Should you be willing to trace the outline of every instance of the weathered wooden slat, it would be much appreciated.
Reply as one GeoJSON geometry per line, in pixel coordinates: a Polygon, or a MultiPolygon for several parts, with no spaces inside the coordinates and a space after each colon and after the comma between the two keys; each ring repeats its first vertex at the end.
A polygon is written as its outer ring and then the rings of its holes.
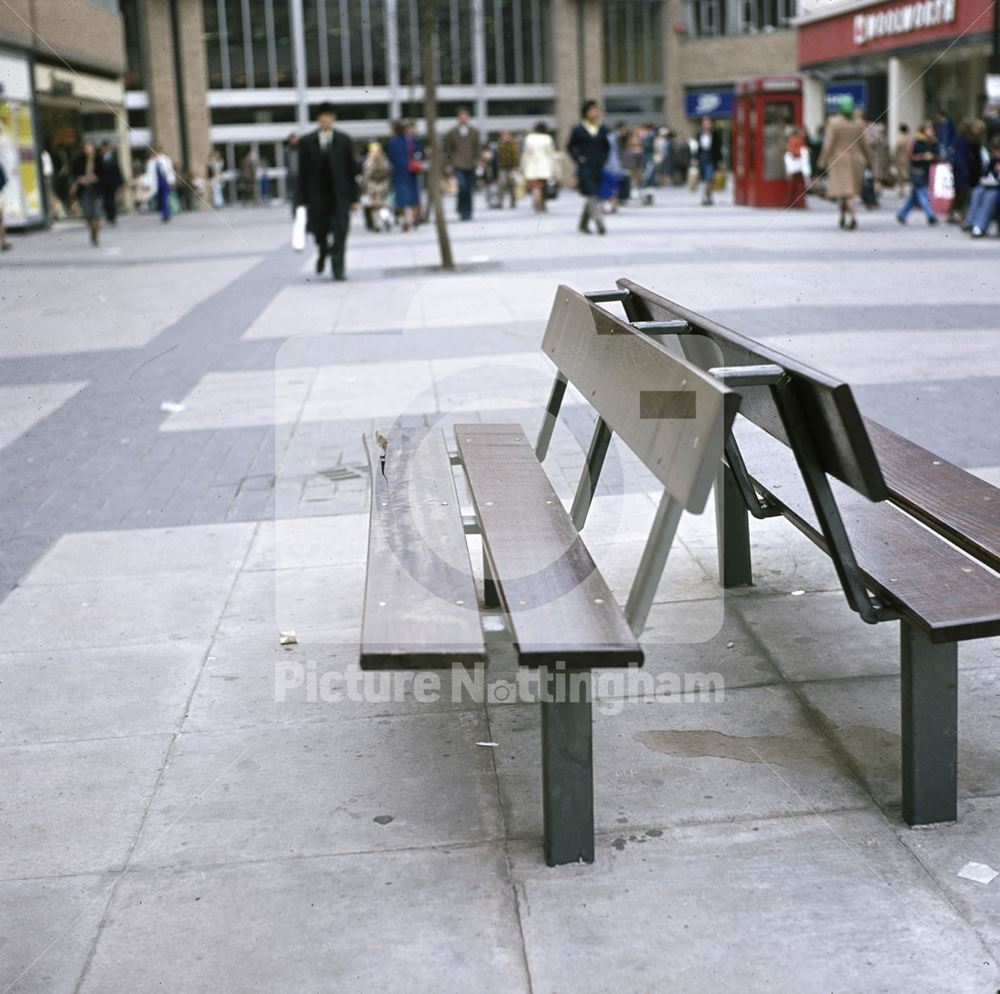
{"type": "Polygon", "coordinates": [[[701,513],[713,484],[727,434],[740,397],[680,355],[675,355],[566,286],[559,286],[541,347],[561,372],[594,407],[606,423],[645,464],[675,500],[694,513],[701,513]]]}
{"type": "Polygon", "coordinates": [[[562,661],[569,668],[639,664],[644,659],[619,607],[549,481],[521,427],[510,424],[456,424],[455,433],[497,589],[509,619],[522,664],[550,666],[562,661]]]}
{"type": "Polygon", "coordinates": [[[892,499],[921,521],[994,569],[1000,571],[1000,490],[872,420],[864,419],[882,468],[892,499]]]}
{"type": "MultiPolygon", "coordinates": [[[[836,499],[865,584],[936,643],[1000,635],[1000,577],[937,537],[890,502],[874,504],[843,485],[834,483],[836,499]]],[[[812,505],[791,451],[739,418],[734,432],[755,485],[771,500],[781,506],[791,521],[821,548],[825,548],[812,505]]]]}
{"type": "Polygon", "coordinates": [[[451,465],[442,432],[419,427],[398,429],[389,436],[383,475],[380,447],[365,436],[372,482],[372,497],[360,659],[361,669],[406,669],[448,667],[452,664],[483,662],[486,657],[477,596],[451,465]]]}
{"type": "MultiPolygon", "coordinates": [[[[880,467],[849,385],[776,350],[767,347],[627,279],[618,279],[617,286],[630,292],[627,307],[632,320],[685,320],[696,335],[686,334],[674,345],[700,367],[772,364],[780,366],[792,380],[798,402],[813,434],[818,456],[824,471],[874,501],[884,500],[888,494],[880,467]]],[[[740,412],[774,437],[787,444],[787,436],[767,386],[741,388],[740,412]]]]}

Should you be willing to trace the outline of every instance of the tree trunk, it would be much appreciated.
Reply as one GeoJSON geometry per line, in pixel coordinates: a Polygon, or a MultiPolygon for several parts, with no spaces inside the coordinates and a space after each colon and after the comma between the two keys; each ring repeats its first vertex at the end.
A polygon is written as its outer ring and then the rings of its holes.
{"type": "Polygon", "coordinates": [[[434,217],[441,259],[441,269],[451,272],[455,268],[447,226],[441,190],[444,173],[441,145],[437,131],[437,117],[436,69],[439,61],[436,41],[439,4],[441,0],[420,0],[421,66],[424,89],[424,112],[427,134],[427,148],[431,163],[427,178],[429,207],[434,217]]]}

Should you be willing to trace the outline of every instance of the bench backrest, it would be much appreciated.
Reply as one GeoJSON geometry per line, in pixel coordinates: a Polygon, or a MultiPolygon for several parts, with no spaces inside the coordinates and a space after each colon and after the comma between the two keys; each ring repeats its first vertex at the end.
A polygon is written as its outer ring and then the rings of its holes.
{"type": "MultiPolygon", "coordinates": [[[[775,365],[781,367],[791,382],[818,460],[823,471],[845,483],[870,500],[879,501],[888,498],[888,489],[850,386],[778,351],[755,342],[628,279],[618,279],[617,286],[629,292],[625,302],[626,313],[632,321],[685,320],[692,332],[677,337],[671,347],[705,370],[720,365],[733,366],[775,365]]],[[[740,414],[786,445],[788,438],[771,392],[766,386],[741,388],[740,414]]]]}
{"type": "Polygon", "coordinates": [[[559,286],[541,347],[565,378],[585,397],[607,424],[643,462],[676,501],[694,514],[703,511],[739,404],[739,396],[694,363],[636,332],[630,325],[566,286],[559,286]]]}

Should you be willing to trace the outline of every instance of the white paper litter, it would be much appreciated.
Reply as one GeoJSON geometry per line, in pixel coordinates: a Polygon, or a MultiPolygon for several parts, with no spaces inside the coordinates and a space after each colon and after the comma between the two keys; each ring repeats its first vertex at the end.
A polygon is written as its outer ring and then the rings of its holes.
{"type": "Polygon", "coordinates": [[[177,402],[167,401],[163,401],[160,406],[162,411],[170,413],[179,413],[186,410],[186,406],[177,402]]]}
{"type": "Polygon", "coordinates": [[[804,595],[805,591],[800,589],[801,590],[796,590],[792,591],[790,595],[794,597],[800,596],[804,595]]]}
{"type": "Polygon", "coordinates": [[[298,644],[297,633],[293,630],[280,632],[280,645],[284,646],[289,645],[294,645],[298,644]]]}
{"type": "Polygon", "coordinates": [[[499,746],[499,743],[490,741],[484,741],[480,742],[477,742],[476,745],[482,747],[495,748],[499,746]]]}
{"type": "Polygon", "coordinates": [[[991,883],[1000,873],[987,865],[976,862],[969,862],[956,874],[961,878],[967,879],[982,884],[987,885],[991,883]]]}

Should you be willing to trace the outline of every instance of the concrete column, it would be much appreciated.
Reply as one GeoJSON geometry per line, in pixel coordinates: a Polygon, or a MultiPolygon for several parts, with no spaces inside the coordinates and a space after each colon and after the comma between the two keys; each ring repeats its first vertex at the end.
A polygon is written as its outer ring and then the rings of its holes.
{"type": "Polygon", "coordinates": [[[663,21],[664,39],[665,67],[664,120],[674,131],[687,132],[684,107],[684,72],[683,61],[684,55],[682,39],[673,26],[682,22],[683,16],[681,0],[668,0],[665,6],[663,21]]]}
{"type": "Polygon", "coordinates": [[[149,102],[149,121],[153,143],[160,143],[166,152],[179,164],[181,153],[180,129],[176,95],[176,84],[169,4],[166,0],[145,0],[143,23],[145,31],[149,102]]]}
{"type": "Polygon", "coordinates": [[[557,140],[561,148],[565,145],[571,128],[579,120],[581,103],[588,97],[602,102],[604,85],[604,51],[603,4],[598,0],[553,0],[553,30],[554,34],[557,140]]]}
{"type": "Polygon", "coordinates": [[[303,0],[291,0],[290,4],[293,60],[295,82],[297,98],[297,122],[300,128],[305,128],[309,123],[309,117],[307,95],[307,71],[305,46],[303,0]]]}
{"type": "Polygon", "coordinates": [[[803,83],[803,124],[811,135],[817,128],[824,123],[826,116],[826,80],[810,76],[805,76],[803,83]]]}
{"type": "Polygon", "coordinates": [[[905,59],[891,56],[888,61],[888,135],[896,136],[900,122],[908,124],[912,134],[926,114],[922,76],[925,60],[918,58],[905,59]]]}
{"type": "Polygon", "coordinates": [[[210,119],[207,101],[208,83],[207,60],[205,55],[203,10],[201,0],[178,0],[179,52],[175,52],[170,0],[145,0],[143,10],[148,77],[149,115],[153,141],[161,143],[179,169],[182,163],[183,150],[176,69],[178,58],[182,69],[182,90],[189,162],[188,167],[193,174],[203,175],[210,149],[210,119]]]}
{"type": "Polygon", "coordinates": [[[190,159],[189,166],[192,174],[204,177],[210,149],[210,114],[207,101],[208,85],[208,71],[204,40],[203,0],[178,0],[180,19],[180,58],[183,69],[183,83],[188,143],[190,159]]]}

